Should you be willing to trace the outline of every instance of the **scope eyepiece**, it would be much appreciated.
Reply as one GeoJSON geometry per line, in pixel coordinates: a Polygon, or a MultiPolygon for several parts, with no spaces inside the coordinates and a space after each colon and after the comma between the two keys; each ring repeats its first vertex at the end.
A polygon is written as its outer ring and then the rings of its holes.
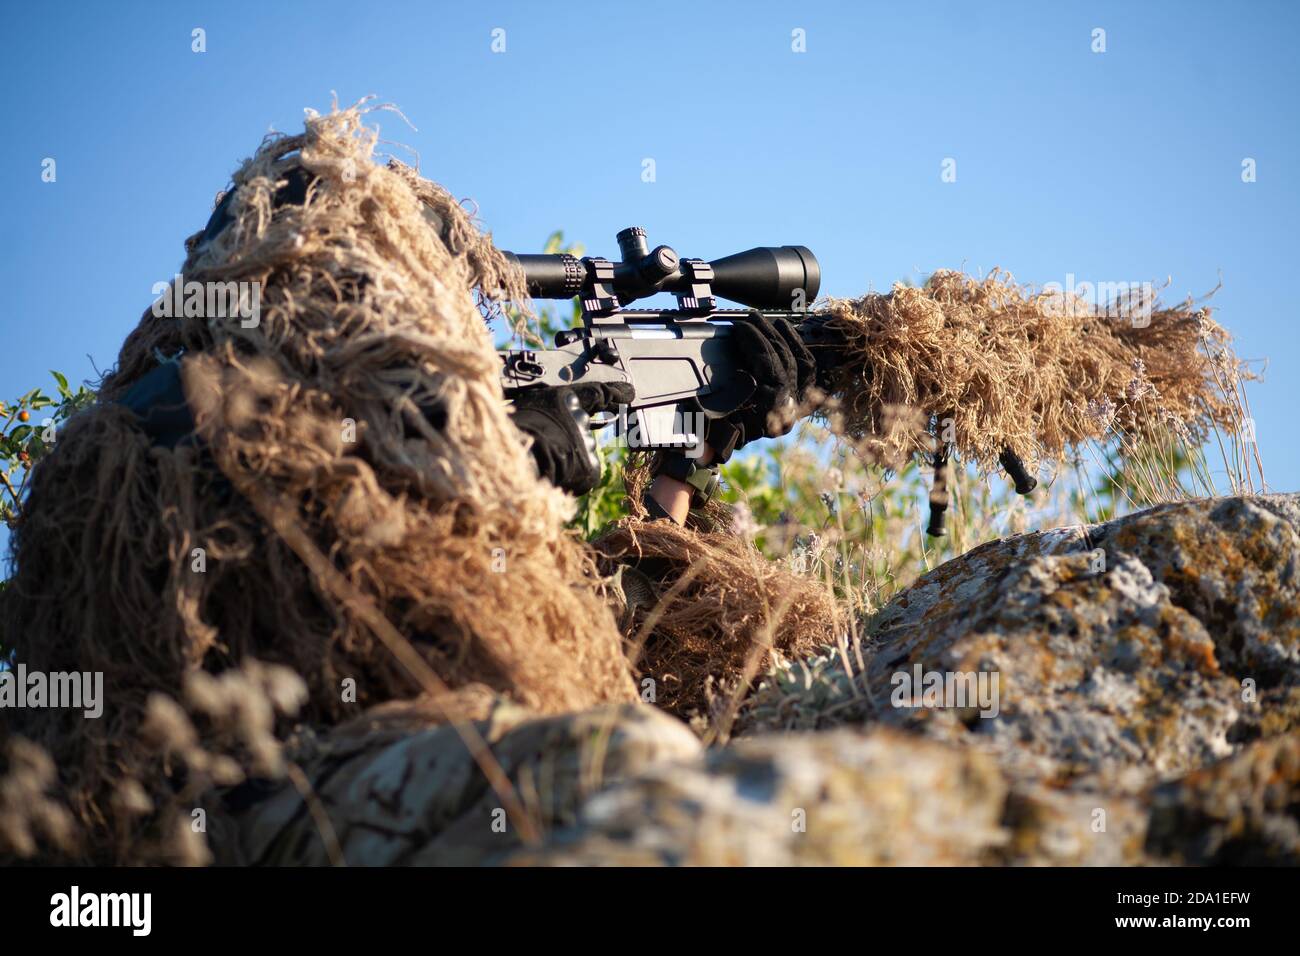
{"type": "Polygon", "coordinates": [[[586,281],[587,271],[585,262],[569,254],[516,254],[504,252],[504,258],[520,267],[524,273],[528,292],[533,298],[550,299],[567,299],[579,295],[586,281]]]}
{"type": "MultiPolygon", "coordinates": [[[[814,254],[805,246],[758,247],[708,263],[713,273],[710,290],[718,296],[751,308],[782,310],[807,307],[816,299],[820,286],[820,268],[814,254]]],[[[697,290],[689,277],[682,273],[679,255],[669,246],[661,245],[649,251],[645,229],[631,226],[616,236],[623,261],[613,264],[614,277],[611,292],[624,304],[662,291],[692,296],[697,290]]],[[[536,298],[564,299],[582,295],[593,278],[590,258],[578,259],[570,255],[517,255],[506,252],[505,257],[523,269],[529,294],[536,298]]]]}

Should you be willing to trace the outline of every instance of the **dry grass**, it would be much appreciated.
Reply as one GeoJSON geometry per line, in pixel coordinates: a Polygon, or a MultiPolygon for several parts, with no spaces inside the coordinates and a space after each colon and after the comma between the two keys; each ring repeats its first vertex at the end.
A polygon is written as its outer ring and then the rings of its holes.
{"type": "Polygon", "coordinates": [[[886,435],[886,410],[901,407],[919,411],[931,425],[921,432],[899,431],[893,451],[905,455],[931,451],[935,439],[949,442],[960,457],[990,472],[1004,449],[1012,450],[1033,467],[1042,461],[1063,459],[1089,441],[1106,441],[1114,428],[1134,442],[1149,442],[1174,427],[1191,443],[1204,443],[1215,430],[1239,427],[1233,386],[1250,373],[1231,351],[1229,336],[1210,318],[1210,310],[1187,303],[1166,309],[1155,303],[1132,303],[1133,311],[1120,316],[1065,296],[1018,286],[996,269],[982,280],[946,270],[933,274],[923,288],[896,286],[891,293],[830,302],[831,326],[847,338],[850,361],[841,368],[832,387],[840,401],[835,420],[841,431],[858,438],[886,435]]]}
{"type": "Polygon", "coordinates": [[[480,683],[539,712],[561,712],[635,697],[619,635],[590,555],[564,526],[573,501],[537,479],[525,441],[510,420],[498,382],[499,358],[470,293],[475,286],[519,294],[518,277],[451,196],[401,164],[377,165],[371,156],[378,137],[355,108],[309,118],[301,135],[272,137],[236,171],[231,224],[208,245],[191,236],[181,271],[186,281],[245,281],[260,286],[260,323],[250,327],[234,316],[145,317],[127,340],[97,405],[76,416],[33,472],[29,497],[14,535],[16,573],[1,597],[0,642],[35,671],[103,670],[108,712],[97,722],[55,710],[25,711],[7,725],[52,755],[90,860],[138,860],[156,857],[168,840],[175,773],[144,734],[153,695],[175,695],[196,672],[220,674],[254,658],[288,667],[307,683],[302,717],[320,724],[347,719],[367,705],[429,691],[430,673],[448,688],[480,683]],[[177,356],[202,447],[155,448],[117,399],[161,357],[177,356]],[[310,173],[308,202],[272,210],[273,196],[289,170],[299,165],[310,173]],[[143,786],[156,812],[124,818],[112,799],[131,780],[143,786]],[[206,549],[206,569],[193,570],[193,548],[206,549]],[[355,682],[355,701],[343,695],[345,678],[355,682]],[[430,211],[444,223],[441,237],[429,222],[430,211]]]}
{"type": "Polygon", "coordinates": [[[628,517],[592,542],[609,574],[620,565],[630,565],[653,582],[654,600],[632,616],[628,654],[638,678],[654,680],[655,704],[683,718],[699,717],[715,736],[725,736],[737,700],[747,692],[754,676],[782,656],[799,656],[833,639],[839,622],[831,592],[818,581],[770,561],[742,537],[724,531],[698,532],[666,521],[648,522],[628,517]]]}

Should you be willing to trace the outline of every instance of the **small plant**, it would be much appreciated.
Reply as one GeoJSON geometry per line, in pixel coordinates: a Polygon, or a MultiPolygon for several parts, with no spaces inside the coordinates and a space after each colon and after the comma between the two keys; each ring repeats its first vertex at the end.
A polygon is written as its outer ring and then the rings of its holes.
{"type": "MultiPolygon", "coordinates": [[[[82,384],[73,392],[64,374],[51,371],[56,384],[58,399],[46,396],[40,388],[33,389],[13,401],[0,401],[0,518],[7,527],[14,527],[20,519],[23,498],[34,464],[48,454],[57,438],[58,428],[74,413],[92,403],[96,393],[82,384]]],[[[11,655],[0,646],[0,671],[8,666],[11,655]]],[[[0,578],[0,596],[5,592],[8,582],[0,578]]]]}
{"type": "Polygon", "coordinates": [[[0,401],[0,516],[10,528],[18,522],[21,512],[23,495],[34,464],[48,454],[57,439],[57,431],[69,417],[94,401],[96,393],[83,384],[74,393],[65,376],[51,370],[57,389],[57,399],[46,395],[41,388],[35,388],[11,402],[0,401]]]}

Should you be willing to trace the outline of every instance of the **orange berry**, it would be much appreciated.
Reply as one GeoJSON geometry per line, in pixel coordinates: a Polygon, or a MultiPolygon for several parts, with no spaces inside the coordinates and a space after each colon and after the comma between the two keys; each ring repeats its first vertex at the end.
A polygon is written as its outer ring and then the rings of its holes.
{"type": "Polygon", "coordinates": [[[27,422],[30,418],[30,414],[24,410],[19,413],[18,417],[21,422],[27,422]]]}

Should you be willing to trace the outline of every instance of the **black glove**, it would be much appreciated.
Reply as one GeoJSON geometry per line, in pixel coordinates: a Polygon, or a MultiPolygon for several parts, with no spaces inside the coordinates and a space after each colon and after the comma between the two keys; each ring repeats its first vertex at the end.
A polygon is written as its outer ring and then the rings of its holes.
{"type": "Polygon", "coordinates": [[[619,405],[630,403],[636,394],[631,383],[592,383],[582,385],[528,389],[519,394],[514,403],[514,421],[517,427],[533,438],[532,450],[540,475],[558,487],[575,495],[585,494],[599,483],[601,470],[589,417],[594,412],[616,410],[619,405]]]}
{"type": "Polygon", "coordinates": [[[754,310],[746,320],[734,322],[732,335],[740,355],[740,367],[756,380],[756,390],[741,407],[723,418],[710,420],[705,437],[714,450],[716,461],[726,462],[734,450],[760,438],[784,435],[793,428],[793,411],[802,402],[809,387],[816,379],[816,363],[812,353],[804,343],[793,324],[785,318],[769,318],[754,310]],[[773,411],[790,417],[788,422],[768,422],[773,411]]]}

